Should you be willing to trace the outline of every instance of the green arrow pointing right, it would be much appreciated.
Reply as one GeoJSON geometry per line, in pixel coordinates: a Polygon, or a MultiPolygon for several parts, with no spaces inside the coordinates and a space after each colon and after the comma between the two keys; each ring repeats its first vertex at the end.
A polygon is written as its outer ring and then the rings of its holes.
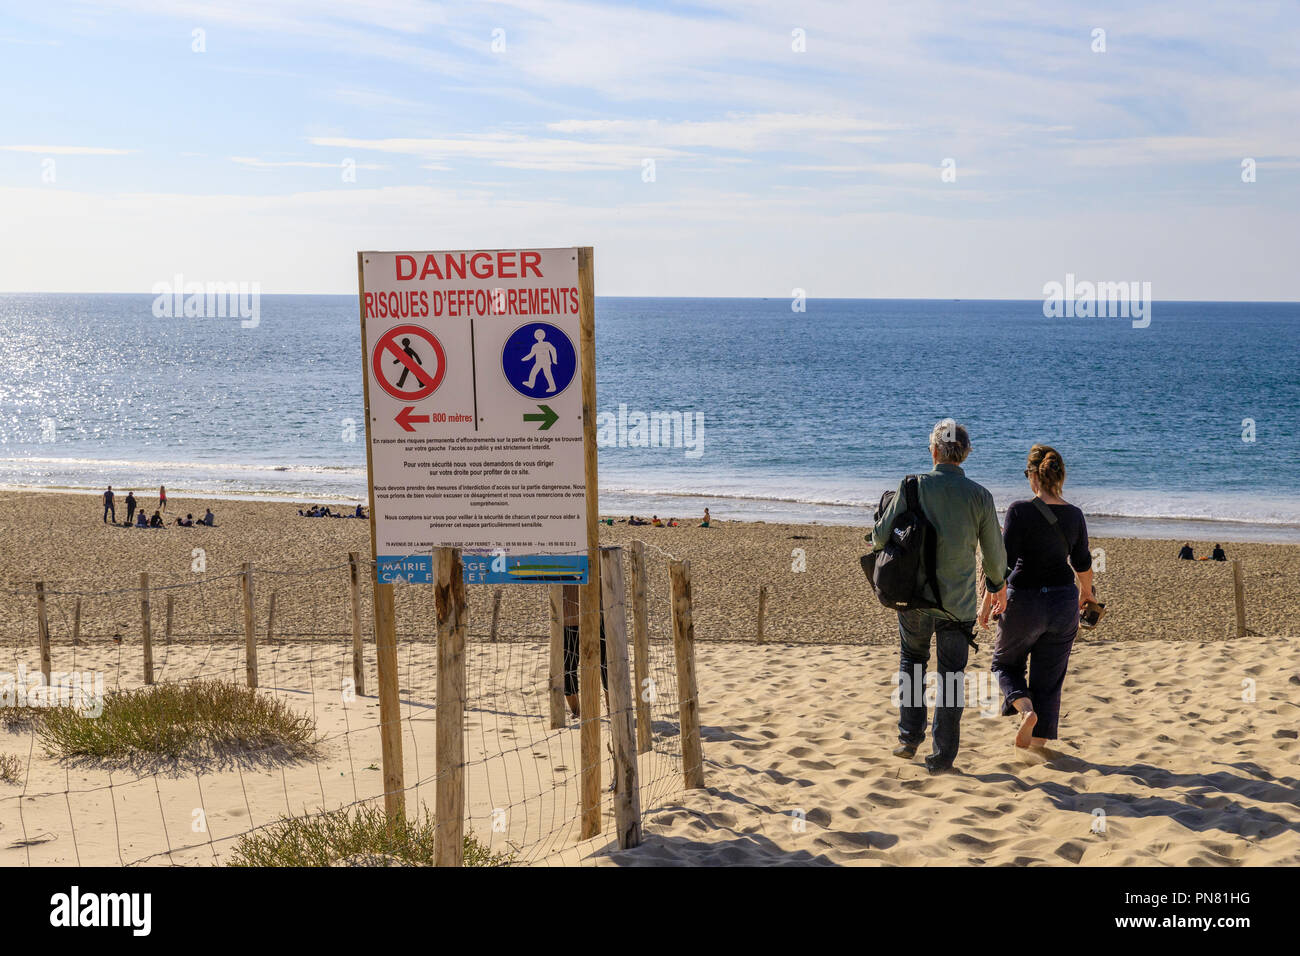
{"type": "Polygon", "coordinates": [[[537,405],[542,414],[532,413],[527,413],[523,415],[523,421],[527,422],[532,421],[537,421],[541,423],[538,430],[547,430],[557,421],[559,416],[547,405],[537,405]]]}

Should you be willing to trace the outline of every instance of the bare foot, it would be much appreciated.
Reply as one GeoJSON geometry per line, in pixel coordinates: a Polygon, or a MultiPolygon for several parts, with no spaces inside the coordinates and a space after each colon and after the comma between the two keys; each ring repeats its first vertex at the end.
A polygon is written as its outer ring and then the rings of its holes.
{"type": "Polygon", "coordinates": [[[1029,747],[1036,750],[1041,750],[1049,743],[1048,739],[1035,736],[1030,738],[1029,747]]]}
{"type": "Polygon", "coordinates": [[[1022,721],[1015,738],[1015,745],[1020,748],[1026,748],[1030,746],[1032,731],[1036,724],[1037,720],[1037,714],[1032,710],[1022,711],[1022,721]]]}

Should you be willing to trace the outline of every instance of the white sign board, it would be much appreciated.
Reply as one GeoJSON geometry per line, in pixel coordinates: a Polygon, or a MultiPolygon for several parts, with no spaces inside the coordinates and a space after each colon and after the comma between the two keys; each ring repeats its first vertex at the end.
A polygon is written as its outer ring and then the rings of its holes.
{"type": "Polygon", "coordinates": [[[576,248],[437,252],[360,252],[363,345],[366,362],[369,454],[375,556],[379,581],[430,581],[432,547],[462,547],[466,581],[586,581],[586,533],[578,254],[576,248]]]}

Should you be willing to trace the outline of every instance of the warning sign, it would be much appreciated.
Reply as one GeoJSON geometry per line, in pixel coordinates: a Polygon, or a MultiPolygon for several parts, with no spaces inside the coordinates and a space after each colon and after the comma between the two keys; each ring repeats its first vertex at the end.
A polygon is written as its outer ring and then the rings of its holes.
{"type": "Polygon", "coordinates": [[[407,401],[416,401],[426,398],[438,389],[445,374],[446,356],[441,344],[433,333],[417,325],[401,325],[387,331],[380,338],[373,356],[373,372],[375,380],[390,396],[407,401]],[[412,337],[420,344],[420,350],[412,346],[412,337]],[[421,351],[430,357],[429,365],[421,355],[421,351]],[[385,367],[400,366],[400,371],[385,367]],[[412,378],[411,384],[407,385],[408,376],[412,378]]]}
{"type": "Polygon", "coordinates": [[[587,518],[582,403],[580,294],[577,248],[440,252],[364,252],[359,254],[375,555],[379,581],[429,581],[432,549],[449,545],[464,549],[466,581],[587,581],[587,518]]]}

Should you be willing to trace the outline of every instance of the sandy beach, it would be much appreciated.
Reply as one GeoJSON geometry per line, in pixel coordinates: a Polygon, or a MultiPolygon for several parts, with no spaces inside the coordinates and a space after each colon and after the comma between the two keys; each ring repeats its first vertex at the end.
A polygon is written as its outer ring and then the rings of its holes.
{"type": "MultiPolygon", "coordinates": [[[[212,507],[218,524],[213,528],[138,530],[103,525],[98,500],[87,495],[0,493],[0,586],[9,592],[0,611],[0,636],[35,640],[33,581],[44,580],[49,591],[107,591],[137,588],[139,573],[148,571],[153,588],[177,587],[175,630],[180,638],[240,633],[237,576],[246,561],[254,564],[259,619],[263,619],[271,590],[277,591],[276,630],[285,636],[343,634],[348,630],[347,552],[370,553],[368,522],[354,519],[308,519],[297,517],[298,504],[172,498],[167,519],[212,507]],[[196,549],[202,549],[202,573],[196,573],[196,549]]],[[[666,590],[667,556],[690,559],[696,596],[695,625],[699,641],[755,639],[759,587],[768,587],[764,632],[767,640],[796,643],[895,643],[894,617],[873,598],[858,565],[868,529],[836,526],[719,522],[704,530],[692,519],[675,528],[633,527],[617,522],[600,528],[602,544],[625,546],[639,537],[650,550],[651,587],[666,590]]],[[[1097,594],[1109,605],[1105,625],[1082,639],[1099,642],[1135,640],[1206,641],[1222,639],[1235,631],[1231,564],[1174,560],[1182,541],[1094,538],[1095,565],[1097,594]]],[[[1224,542],[1229,557],[1242,560],[1249,631],[1262,636],[1300,638],[1300,545],[1224,542]]],[[[545,639],[546,588],[515,585],[503,591],[499,627],[501,637],[545,639]]],[[[134,593],[84,599],[83,634],[97,639],[138,631],[139,611],[134,593]]],[[[427,589],[409,588],[399,598],[399,624],[418,631],[431,620],[418,615],[431,600],[427,589]]],[[[469,587],[471,634],[486,634],[491,618],[492,588],[469,587]]],[[[69,637],[52,610],[53,640],[69,637]]],[[[157,498],[143,497],[152,514],[157,498]]],[[[117,518],[125,517],[120,491],[117,518]]]]}
{"type": "MultiPolygon", "coordinates": [[[[707,790],[682,792],[672,694],[655,704],[655,751],[641,757],[647,842],[635,851],[606,853],[603,841],[575,842],[576,725],[552,732],[544,720],[546,589],[523,585],[504,589],[497,644],[488,643],[493,589],[471,587],[469,688],[470,826],[494,846],[524,846],[520,862],[832,864],[1300,864],[1297,727],[1300,716],[1300,644],[1296,643],[1300,547],[1224,542],[1229,556],[1243,561],[1249,635],[1236,639],[1230,565],[1174,560],[1180,542],[1097,538],[1107,564],[1096,580],[1109,617],[1077,642],[1064,694],[1061,742],[1045,756],[1012,748],[1013,721],[998,717],[986,640],[966,671],[975,700],[967,707],[957,774],[931,778],[920,763],[891,757],[897,717],[889,699],[897,663],[893,619],[871,596],[857,566],[864,528],[723,523],[704,529],[601,526],[607,545],[643,539],[650,548],[652,648],[671,686],[666,555],[691,559],[707,790]],[[755,643],[758,588],[769,587],[764,644],[755,643]],[[507,809],[506,828],[494,832],[492,812],[507,809]]],[[[277,598],[273,630],[262,654],[263,688],[315,716],[323,747],[317,760],[293,766],[207,766],[178,773],[70,765],[45,756],[27,731],[0,731],[0,753],[17,755],[26,773],[21,783],[0,783],[0,863],[221,863],[238,833],[285,814],[348,804],[380,793],[376,700],[341,698],[339,679],[349,671],[348,551],[369,552],[367,521],[298,518],[296,505],[214,500],[218,527],[145,531],[104,526],[96,499],[83,495],[0,494],[0,652],[5,668],[39,670],[33,581],[46,582],[55,668],[102,671],[108,689],[140,683],[139,573],[149,573],[154,641],[163,633],[166,598],[173,597],[172,644],[157,651],[161,680],[243,675],[237,573],[253,562],[259,634],[265,634],[271,593],[277,598]],[[208,831],[192,831],[193,811],[204,807],[208,831]],[[81,645],[70,643],[79,598],[81,645]]],[[[430,588],[400,587],[398,604],[407,785],[432,804],[433,609],[430,588]]],[[[178,497],[167,514],[202,513],[205,502],[178,497]]]]}

